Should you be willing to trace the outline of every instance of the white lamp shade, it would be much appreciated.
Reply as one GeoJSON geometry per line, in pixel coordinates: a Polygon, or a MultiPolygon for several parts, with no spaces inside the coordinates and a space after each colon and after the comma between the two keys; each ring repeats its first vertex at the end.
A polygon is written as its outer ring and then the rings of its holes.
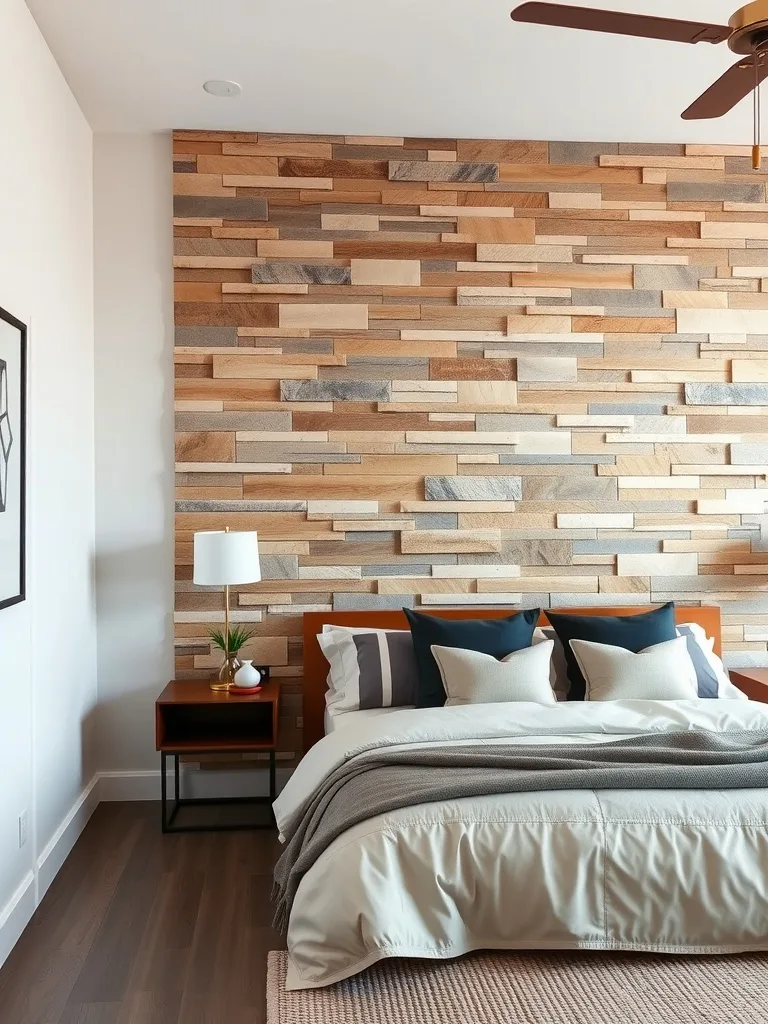
{"type": "Polygon", "coordinates": [[[226,532],[222,531],[204,531],[194,533],[194,565],[193,580],[195,584],[218,586],[254,583],[261,580],[257,532],[253,531],[226,532]]]}

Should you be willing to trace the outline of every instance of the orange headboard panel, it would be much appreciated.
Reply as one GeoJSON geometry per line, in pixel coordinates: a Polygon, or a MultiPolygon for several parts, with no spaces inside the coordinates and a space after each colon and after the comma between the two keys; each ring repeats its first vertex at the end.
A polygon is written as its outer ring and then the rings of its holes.
{"type": "MultiPolygon", "coordinates": [[[[303,617],[304,667],[303,733],[305,751],[324,735],[325,694],[327,689],[328,664],[315,637],[325,624],[384,629],[408,629],[408,622],[402,611],[386,611],[317,612],[306,612],[303,617]]],[[[721,652],[721,614],[718,606],[681,606],[675,608],[676,621],[697,623],[705,629],[708,636],[714,638],[714,649],[718,656],[721,652]]],[[[514,608],[430,609],[428,614],[452,619],[501,618],[514,613],[515,609],[514,608]]],[[[650,610],[652,606],[564,608],[558,610],[571,614],[594,615],[631,615],[650,610]]],[[[546,625],[548,621],[546,613],[542,612],[538,625],[546,625]]]]}

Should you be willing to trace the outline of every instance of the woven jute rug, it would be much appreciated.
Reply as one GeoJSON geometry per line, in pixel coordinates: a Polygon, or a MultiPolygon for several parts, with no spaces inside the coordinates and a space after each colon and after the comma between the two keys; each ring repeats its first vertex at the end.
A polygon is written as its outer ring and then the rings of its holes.
{"type": "Polygon", "coordinates": [[[285,992],[287,952],[269,953],[267,988],[267,1024],[450,1024],[642,1024],[768,1024],[768,954],[713,957],[665,957],[647,954],[577,953],[525,954],[481,953],[450,961],[388,960],[350,979],[325,989],[285,992]]]}

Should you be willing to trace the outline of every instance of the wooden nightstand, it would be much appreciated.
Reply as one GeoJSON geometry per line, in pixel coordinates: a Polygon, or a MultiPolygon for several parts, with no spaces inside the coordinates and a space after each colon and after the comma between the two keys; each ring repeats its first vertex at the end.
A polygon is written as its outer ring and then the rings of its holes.
{"type": "Polygon", "coordinates": [[[760,702],[768,703],[768,668],[746,668],[733,670],[729,672],[731,682],[752,700],[760,702]]]}
{"type": "Polygon", "coordinates": [[[278,737],[280,686],[278,682],[267,681],[258,693],[240,696],[211,690],[208,681],[171,681],[156,701],[156,748],[161,754],[161,782],[162,826],[163,832],[201,831],[271,827],[272,821],[265,825],[250,823],[174,826],[174,821],[181,807],[210,804],[271,804],[276,797],[275,774],[275,755],[278,737]],[[269,752],[269,797],[189,799],[180,797],[180,755],[249,753],[269,752]],[[169,756],[174,759],[174,798],[169,816],[168,809],[166,763],[169,756]]]}

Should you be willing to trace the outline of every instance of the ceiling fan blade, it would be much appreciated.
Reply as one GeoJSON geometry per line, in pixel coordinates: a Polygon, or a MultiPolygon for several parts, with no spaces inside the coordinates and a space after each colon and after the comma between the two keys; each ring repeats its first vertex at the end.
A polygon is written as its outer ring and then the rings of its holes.
{"type": "Polygon", "coordinates": [[[526,2],[512,11],[511,16],[513,21],[560,27],[687,43],[707,42],[719,43],[727,40],[731,34],[730,27],[674,19],[646,16],[590,8],[566,6],[541,2],[526,2]]]}
{"type": "MultiPolygon", "coordinates": [[[[727,113],[753,90],[755,85],[755,73],[752,56],[747,56],[736,63],[683,112],[682,118],[687,120],[717,118],[727,113]]],[[[758,79],[761,83],[768,75],[768,55],[759,55],[758,79]]]]}

